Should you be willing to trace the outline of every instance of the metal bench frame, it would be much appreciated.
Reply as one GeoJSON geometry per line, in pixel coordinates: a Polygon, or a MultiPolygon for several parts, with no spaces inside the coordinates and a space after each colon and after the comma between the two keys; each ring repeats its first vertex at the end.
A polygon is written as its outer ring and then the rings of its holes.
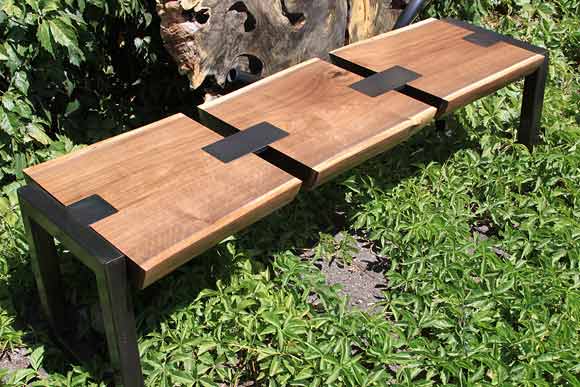
{"type": "Polygon", "coordinates": [[[67,340],[67,333],[71,331],[64,298],[60,261],[56,249],[54,238],[58,239],[74,256],[94,273],[96,280],[111,365],[115,375],[117,385],[129,387],[144,386],[137,341],[135,318],[131,297],[131,288],[127,273],[127,257],[120,252],[91,228],[80,223],[74,218],[68,209],[40,187],[32,182],[18,191],[22,216],[29,243],[31,263],[35,277],[42,308],[52,329],[55,338],[68,354],[84,362],[90,353],[67,340]]]}

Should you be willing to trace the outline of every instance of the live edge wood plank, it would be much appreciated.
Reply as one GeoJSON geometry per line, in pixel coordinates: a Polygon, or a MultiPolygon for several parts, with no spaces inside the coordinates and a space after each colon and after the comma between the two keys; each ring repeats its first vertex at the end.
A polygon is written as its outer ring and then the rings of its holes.
{"type": "Polygon", "coordinates": [[[301,181],[252,154],[247,155],[226,165],[200,149],[223,138],[180,113],[161,121],[93,145],[68,155],[25,170],[26,175],[66,206],[94,194],[99,195],[117,209],[117,213],[94,223],[90,226],[129,258],[133,262],[131,272],[136,285],[142,289],[230,235],[263,217],[292,200],[300,189],[301,181]]]}
{"type": "Polygon", "coordinates": [[[422,77],[409,83],[409,85],[447,101],[447,105],[440,114],[450,112],[498,89],[536,70],[544,62],[544,55],[501,41],[489,47],[484,47],[462,39],[474,32],[448,22],[434,19],[429,19],[404,28],[383,34],[363,42],[356,43],[333,51],[331,55],[374,71],[380,72],[397,65],[419,73],[422,77]]]}
{"type": "Polygon", "coordinates": [[[289,136],[274,143],[271,147],[310,168],[312,175],[304,185],[308,188],[316,187],[339,173],[403,141],[434,118],[436,112],[435,108],[394,91],[373,98],[354,90],[348,86],[364,78],[318,59],[312,59],[233,93],[200,106],[202,122],[210,116],[216,117],[237,129],[242,130],[262,122],[268,122],[288,132],[289,136]]]}

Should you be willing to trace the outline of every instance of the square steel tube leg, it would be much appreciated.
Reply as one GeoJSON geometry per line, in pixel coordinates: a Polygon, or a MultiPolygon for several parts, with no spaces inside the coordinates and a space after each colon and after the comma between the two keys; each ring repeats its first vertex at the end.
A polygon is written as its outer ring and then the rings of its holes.
{"type": "Polygon", "coordinates": [[[126,258],[121,258],[105,265],[101,273],[96,273],[100,303],[106,334],[110,359],[115,375],[117,385],[127,387],[140,387],[144,385],[137,342],[136,327],[133,308],[131,300],[131,291],[127,279],[126,258]]]}
{"type": "Polygon", "coordinates": [[[448,125],[447,120],[448,119],[439,119],[435,121],[435,126],[438,131],[443,131],[447,130],[448,125]]]}
{"type": "Polygon", "coordinates": [[[23,221],[29,246],[29,252],[32,268],[35,278],[42,309],[53,331],[60,336],[66,333],[68,320],[65,315],[64,294],[62,290],[60,266],[60,261],[56,251],[54,238],[39,225],[26,215],[23,210],[23,221]]]}
{"type": "Polygon", "coordinates": [[[545,90],[549,64],[549,56],[546,52],[544,61],[538,69],[526,77],[524,83],[524,88],[519,130],[518,133],[518,142],[527,146],[530,150],[539,143],[539,128],[541,121],[544,100],[545,90]]]}
{"type": "Polygon", "coordinates": [[[115,374],[115,382],[117,386],[132,387],[144,387],[144,382],[142,374],[138,349],[135,321],[131,300],[131,292],[127,272],[127,258],[89,227],[78,223],[71,215],[66,208],[41,188],[31,185],[22,188],[18,191],[23,219],[29,243],[31,260],[43,309],[55,334],[67,352],[75,351],[75,346],[67,342],[64,328],[67,321],[60,276],[59,263],[54,243],[54,237],[58,239],[84,264],[92,270],[96,278],[111,364],[115,374]]]}

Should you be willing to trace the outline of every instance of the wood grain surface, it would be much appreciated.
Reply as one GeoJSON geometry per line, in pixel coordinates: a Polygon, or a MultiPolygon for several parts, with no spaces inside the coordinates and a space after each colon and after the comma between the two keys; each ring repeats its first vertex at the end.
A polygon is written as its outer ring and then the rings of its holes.
{"type": "Polygon", "coordinates": [[[300,181],[251,153],[226,165],[200,149],[204,146],[213,143],[222,137],[183,115],[179,114],[158,122],[96,144],[60,158],[26,169],[26,175],[64,204],[68,205],[96,193],[120,211],[95,223],[90,226],[134,262],[132,273],[138,287],[145,287],[233,233],[252,223],[292,200],[301,187],[300,181]]]}
{"type": "Polygon", "coordinates": [[[432,119],[436,112],[435,108],[394,91],[373,98],[356,91],[348,86],[364,78],[318,59],[313,59],[223,97],[200,106],[201,111],[212,115],[241,130],[262,122],[268,122],[288,132],[289,136],[271,144],[272,148],[311,168],[313,176],[307,181],[308,189],[318,185],[339,173],[401,142],[432,119]]]}
{"type": "Polygon", "coordinates": [[[419,73],[422,77],[408,84],[413,87],[422,90],[447,101],[448,105],[443,113],[450,112],[498,89],[532,72],[542,64],[544,56],[501,41],[489,47],[483,47],[463,39],[473,32],[447,22],[434,19],[429,19],[405,28],[387,33],[368,40],[350,45],[334,51],[330,54],[377,72],[385,70],[397,65],[419,73]]]}

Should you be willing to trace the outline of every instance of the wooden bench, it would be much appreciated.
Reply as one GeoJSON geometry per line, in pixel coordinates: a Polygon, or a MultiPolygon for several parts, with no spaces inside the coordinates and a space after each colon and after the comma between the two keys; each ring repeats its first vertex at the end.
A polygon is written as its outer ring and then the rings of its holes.
{"type": "Polygon", "coordinates": [[[519,141],[530,147],[538,141],[538,127],[542,107],[548,60],[545,50],[457,21],[432,19],[332,52],[332,64],[315,58],[200,107],[201,124],[180,114],[96,144],[60,158],[26,169],[27,185],[19,190],[21,208],[30,246],[30,254],[43,309],[57,337],[67,347],[67,324],[55,237],[95,273],[111,360],[121,386],[143,386],[129,287],[145,288],[228,236],[292,201],[301,188],[311,189],[359,163],[405,140],[425,125],[474,100],[526,76],[519,141]]]}

